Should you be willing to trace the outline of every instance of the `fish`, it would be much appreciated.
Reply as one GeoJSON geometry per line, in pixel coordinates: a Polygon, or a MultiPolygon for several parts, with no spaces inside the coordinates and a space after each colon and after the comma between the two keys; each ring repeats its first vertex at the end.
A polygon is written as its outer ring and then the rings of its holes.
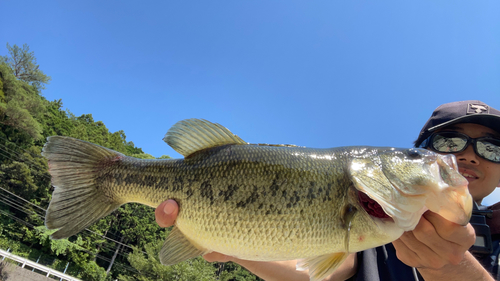
{"type": "Polygon", "coordinates": [[[308,270],[311,281],[321,280],[333,272],[349,254],[389,243],[399,238],[404,232],[414,229],[424,212],[430,210],[457,224],[467,225],[472,211],[472,198],[467,189],[468,182],[458,173],[457,162],[453,155],[440,155],[425,149],[359,146],[327,148],[310,148],[292,145],[249,144],[223,126],[203,119],[187,119],[178,122],[170,128],[163,140],[185,158],[147,160],[137,159],[85,141],[63,136],[50,136],[41,153],[48,161],[54,191],[46,213],[45,224],[48,229],[58,229],[52,235],[52,239],[61,239],[74,235],[127,202],[136,202],[155,208],[166,199],[174,199],[179,205],[178,217],[160,252],[160,261],[168,266],[211,252],[216,252],[246,260],[265,261],[297,260],[297,270],[308,270]]]}

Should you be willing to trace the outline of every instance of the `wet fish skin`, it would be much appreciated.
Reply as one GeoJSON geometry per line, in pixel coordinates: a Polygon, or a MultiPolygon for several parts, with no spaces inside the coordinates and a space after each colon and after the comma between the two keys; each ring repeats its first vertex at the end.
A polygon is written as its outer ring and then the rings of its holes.
{"type": "MultiPolygon", "coordinates": [[[[317,149],[289,146],[249,145],[218,124],[191,121],[174,131],[167,142],[185,155],[185,159],[145,160],[135,159],[99,146],[67,137],[50,137],[42,154],[48,158],[53,184],[56,188],[46,216],[46,227],[59,230],[52,235],[55,239],[73,235],[126,202],[136,202],[156,207],[166,199],[173,198],[179,203],[180,209],[175,229],[167,239],[161,254],[162,262],[172,264],[211,251],[215,251],[245,259],[271,261],[327,256],[333,253],[354,252],[391,242],[404,232],[400,225],[411,228],[419,212],[424,212],[427,194],[439,192],[438,187],[463,190],[463,181],[453,173],[454,169],[443,169],[449,160],[439,162],[441,156],[421,150],[365,147],[350,147],[327,149],[317,149]],[[402,217],[398,226],[392,219],[380,219],[370,216],[359,203],[357,192],[363,191],[382,205],[389,204],[386,208],[401,211],[385,198],[401,194],[398,185],[403,185],[405,192],[416,192],[410,197],[419,198],[417,204],[410,209],[408,218],[402,217]],[[345,241],[349,224],[351,225],[347,246],[345,241]],[[439,174],[452,174],[444,181],[439,174]]],[[[448,203],[456,213],[456,206],[467,217],[467,206],[463,203],[448,203]]],[[[402,197],[402,209],[411,206],[411,200],[402,197]]],[[[319,280],[330,268],[322,271],[311,277],[319,280]]],[[[464,218],[451,218],[461,223],[464,218]]],[[[321,267],[314,262],[310,266],[321,267]]]]}
{"type": "MultiPolygon", "coordinates": [[[[348,204],[347,191],[351,182],[344,170],[344,165],[331,165],[330,157],[335,150],[318,150],[305,148],[228,145],[204,151],[187,159],[144,160],[118,155],[96,166],[94,182],[104,196],[93,196],[92,199],[102,198],[102,205],[117,206],[129,202],[136,202],[155,207],[168,198],[173,198],[179,203],[180,210],[176,226],[188,236],[204,237],[201,247],[210,245],[219,251],[243,257],[250,255],[261,255],[263,248],[268,248],[272,255],[284,255],[274,250],[274,244],[279,243],[288,248],[289,255],[297,255],[297,243],[304,245],[301,255],[309,256],[320,251],[326,251],[324,244],[341,245],[342,239],[334,239],[345,235],[344,228],[333,217],[339,217],[344,205],[348,204]],[[241,247],[230,249],[224,248],[239,243],[249,245],[248,254],[241,251],[241,247]],[[274,238],[267,242],[260,239],[246,240],[253,236],[274,238]],[[294,230],[287,235],[287,231],[277,231],[281,228],[294,230]],[[319,241],[329,236],[332,241],[319,241]],[[246,229],[246,234],[238,228],[246,229]],[[228,243],[228,240],[241,241],[228,243]],[[316,159],[309,156],[317,155],[316,159]],[[295,235],[293,240],[288,238],[295,235]],[[310,246],[318,243],[317,247],[310,246]],[[334,188],[339,186],[347,188],[334,188]]],[[[62,223],[52,220],[52,214],[56,215],[61,212],[51,203],[47,216],[47,227],[52,228],[61,228],[61,233],[53,233],[55,238],[70,236],[81,230],[68,228],[76,219],[70,213],[67,220],[62,223]]],[[[74,142],[73,147],[84,147],[80,141],[66,138],[66,142],[74,142]]],[[[266,257],[275,259],[292,258],[287,256],[266,257]]],[[[341,155],[344,151],[338,149],[337,154],[341,155]]],[[[59,183],[54,181],[55,186],[61,187],[59,183]]],[[[83,224],[79,228],[88,226],[83,224]]]]}

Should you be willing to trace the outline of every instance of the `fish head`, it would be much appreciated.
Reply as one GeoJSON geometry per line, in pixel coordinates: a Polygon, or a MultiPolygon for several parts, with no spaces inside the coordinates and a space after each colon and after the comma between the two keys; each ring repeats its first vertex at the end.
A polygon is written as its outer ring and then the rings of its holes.
{"type": "Polygon", "coordinates": [[[428,150],[416,148],[404,149],[388,148],[366,149],[356,152],[350,164],[349,170],[354,186],[358,192],[360,205],[372,216],[380,219],[391,218],[397,226],[405,231],[413,230],[419,221],[423,213],[428,210],[436,213],[448,220],[461,225],[467,225],[472,212],[472,198],[467,188],[468,184],[467,180],[459,174],[455,157],[451,155],[441,155],[428,150]]]}

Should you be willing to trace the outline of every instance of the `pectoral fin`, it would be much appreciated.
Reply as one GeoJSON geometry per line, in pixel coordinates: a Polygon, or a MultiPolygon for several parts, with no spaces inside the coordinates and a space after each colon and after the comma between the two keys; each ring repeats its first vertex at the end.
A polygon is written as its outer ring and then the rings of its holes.
{"type": "Polygon", "coordinates": [[[352,221],[357,212],[357,209],[350,205],[347,205],[344,211],[343,217],[346,229],[346,234],[344,242],[345,244],[345,252],[335,253],[323,255],[306,259],[299,260],[296,265],[296,269],[301,271],[305,270],[309,270],[310,281],[318,281],[322,280],[334,272],[345,260],[349,254],[349,250],[350,232],[352,224],[352,221]]]}
{"type": "Polygon", "coordinates": [[[208,253],[209,251],[205,249],[200,249],[191,243],[177,227],[174,227],[169,235],[166,240],[161,250],[159,255],[161,263],[165,265],[173,265],[192,258],[208,253]]]}
{"type": "Polygon", "coordinates": [[[311,258],[304,259],[297,262],[296,269],[302,271],[309,270],[310,281],[320,281],[322,280],[334,272],[345,260],[350,253],[344,252],[338,253],[328,254],[311,258]]]}

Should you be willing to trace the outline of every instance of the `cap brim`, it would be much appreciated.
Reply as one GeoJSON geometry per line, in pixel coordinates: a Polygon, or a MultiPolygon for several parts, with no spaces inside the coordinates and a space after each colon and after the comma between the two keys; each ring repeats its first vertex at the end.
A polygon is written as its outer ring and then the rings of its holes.
{"type": "Polygon", "coordinates": [[[464,116],[445,122],[430,128],[426,131],[431,132],[436,130],[453,124],[462,123],[472,123],[482,125],[490,128],[494,130],[500,134],[500,116],[496,115],[488,114],[475,114],[469,115],[464,116]]]}

